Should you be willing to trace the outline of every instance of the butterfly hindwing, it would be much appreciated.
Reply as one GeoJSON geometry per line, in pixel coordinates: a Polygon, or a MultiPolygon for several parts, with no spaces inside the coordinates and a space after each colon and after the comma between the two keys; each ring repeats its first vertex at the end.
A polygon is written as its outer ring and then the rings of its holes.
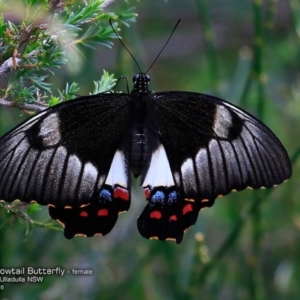
{"type": "Polygon", "coordinates": [[[152,189],[147,199],[148,203],[147,205],[138,219],[138,228],[141,235],[146,238],[165,240],[174,240],[178,243],[181,243],[185,230],[195,224],[201,207],[201,203],[193,201],[188,201],[181,196],[177,191],[175,186],[168,188],[161,186],[159,186],[152,189]]]}
{"type": "Polygon", "coordinates": [[[101,188],[90,202],[88,205],[82,205],[79,207],[70,208],[68,207],[60,208],[49,206],[49,213],[52,218],[60,222],[65,228],[64,233],[66,238],[70,239],[75,235],[82,235],[86,236],[103,235],[109,233],[116,223],[119,213],[128,210],[130,206],[130,186],[128,168],[124,154],[120,149],[115,154],[105,181],[101,188]]]}
{"type": "Polygon", "coordinates": [[[123,187],[115,186],[113,190],[111,186],[104,185],[100,191],[97,199],[93,199],[89,205],[73,208],[58,208],[50,206],[49,209],[49,213],[52,218],[60,222],[64,227],[64,233],[66,238],[70,239],[77,235],[83,235],[88,237],[96,235],[104,235],[110,232],[117,220],[119,213],[128,210],[130,205],[130,194],[129,190],[123,187]]]}
{"type": "Polygon", "coordinates": [[[106,197],[100,196],[96,201],[92,201],[89,205],[73,208],[58,208],[50,206],[49,209],[49,213],[52,218],[60,222],[64,227],[64,234],[66,238],[70,239],[74,237],[74,235],[83,235],[88,237],[96,235],[104,235],[111,231],[117,220],[119,212],[117,208],[116,201],[110,196],[111,194],[107,188],[103,188],[104,192],[107,193],[106,197]]]}
{"type": "Polygon", "coordinates": [[[100,94],[66,102],[48,109],[24,122],[4,136],[0,142],[0,200],[13,201],[17,199],[26,202],[35,201],[40,204],[49,205],[50,215],[65,225],[65,235],[70,238],[76,234],[92,235],[97,234],[105,234],[111,230],[117,219],[118,213],[128,209],[130,205],[130,192],[129,173],[126,155],[122,147],[122,141],[128,130],[130,121],[129,106],[131,99],[130,95],[118,94],[117,99],[115,94],[100,94]]]}
{"type": "Polygon", "coordinates": [[[138,219],[138,228],[141,235],[147,238],[153,238],[161,240],[174,240],[178,243],[182,242],[183,235],[185,230],[196,222],[201,205],[201,203],[195,203],[195,200],[185,199],[183,196],[178,190],[175,184],[167,156],[163,145],[159,144],[158,148],[153,152],[150,164],[142,184],[148,204],[138,219]]]}

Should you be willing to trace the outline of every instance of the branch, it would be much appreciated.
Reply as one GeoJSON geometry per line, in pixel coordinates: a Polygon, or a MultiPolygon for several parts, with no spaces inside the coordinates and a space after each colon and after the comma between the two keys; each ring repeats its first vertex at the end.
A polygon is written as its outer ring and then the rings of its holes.
{"type": "Polygon", "coordinates": [[[23,104],[11,101],[8,101],[3,98],[0,98],[0,106],[13,107],[18,108],[24,111],[31,111],[38,112],[42,111],[47,108],[48,108],[48,105],[38,104],[40,105],[34,104],[23,104]]]}
{"type": "Polygon", "coordinates": [[[3,74],[11,68],[14,68],[15,66],[15,64],[17,64],[21,62],[21,59],[20,59],[16,57],[13,58],[11,57],[5,61],[0,67],[0,76],[1,78],[3,74]]]}

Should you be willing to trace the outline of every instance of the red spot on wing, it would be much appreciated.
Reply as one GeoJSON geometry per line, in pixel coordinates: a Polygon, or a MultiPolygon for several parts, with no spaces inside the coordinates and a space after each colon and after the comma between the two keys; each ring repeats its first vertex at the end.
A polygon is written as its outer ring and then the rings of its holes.
{"type": "Polygon", "coordinates": [[[109,211],[106,209],[99,209],[97,213],[98,216],[101,217],[108,216],[109,215],[109,211]]]}
{"type": "Polygon", "coordinates": [[[161,212],[157,211],[154,211],[150,213],[150,218],[159,219],[163,218],[162,217],[162,216],[161,212]]]}
{"type": "Polygon", "coordinates": [[[114,198],[119,198],[123,200],[128,201],[129,199],[129,194],[128,190],[120,187],[116,187],[114,190],[114,198]]]}
{"type": "Polygon", "coordinates": [[[150,196],[151,192],[149,188],[144,188],[144,193],[146,197],[147,200],[150,196]]]}
{"type": "Polygon", "coordinates": [[[175,215],[171,215],[173,216],[170,216],[169,220],[172,221],[177,221],[177,216],[175,215]]]}
{"type": "Polygon", "coordinates": [[[183,215],[184,215],[192,211],[193,211],[193,207],[189,202],[188,204],[184,206],[182,211],[183,215]]]}
{"type": "Polygon", "coordinates": [[[78,214],[82,217],[88,217],[88,212],[84,211],[82,211],[78,214]]]}

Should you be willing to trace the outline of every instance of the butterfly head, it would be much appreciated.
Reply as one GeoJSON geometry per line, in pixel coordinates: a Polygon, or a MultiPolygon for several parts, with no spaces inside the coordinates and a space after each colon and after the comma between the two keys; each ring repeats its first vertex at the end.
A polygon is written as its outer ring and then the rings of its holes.
{"type": "Polygon", "coordinates": [[[137,73],[133,78],[134,88],[133,86],[133,91],[140,93],[147,93],[149,92],[148,85],[150,81],[150,76],[144,73],[137,73]]]}

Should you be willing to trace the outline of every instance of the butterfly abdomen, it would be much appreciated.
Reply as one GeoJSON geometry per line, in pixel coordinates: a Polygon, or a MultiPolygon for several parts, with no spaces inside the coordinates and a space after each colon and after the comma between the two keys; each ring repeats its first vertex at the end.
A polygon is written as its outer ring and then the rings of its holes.
{"type": "Polygon", "coordinates": [[[131,170],[134,176],[137,177],[141,174],[143,170],[145,165],[145,161],[148,155],[149,149],[148,144],[147,133],[147,129],[145,125],[140,123],[141,124],[136,124],[136,125],[133,129],[131,136],[131,141],[130,162],[131,170]]]}
{"type": "Polygon", "coordinates": [[[149,78],[144,76],[139,77],[131,94],[134,99],[131,106],[132,115],[130,136],[129,145],[129,163],[130,169],[133,174],[136,178],[143,173],[145,168],[149,162],[150,156],[151,145],[149,145],[150,142],[147,122],[148,110],[149,92],[147,86],[149,78]]]}

